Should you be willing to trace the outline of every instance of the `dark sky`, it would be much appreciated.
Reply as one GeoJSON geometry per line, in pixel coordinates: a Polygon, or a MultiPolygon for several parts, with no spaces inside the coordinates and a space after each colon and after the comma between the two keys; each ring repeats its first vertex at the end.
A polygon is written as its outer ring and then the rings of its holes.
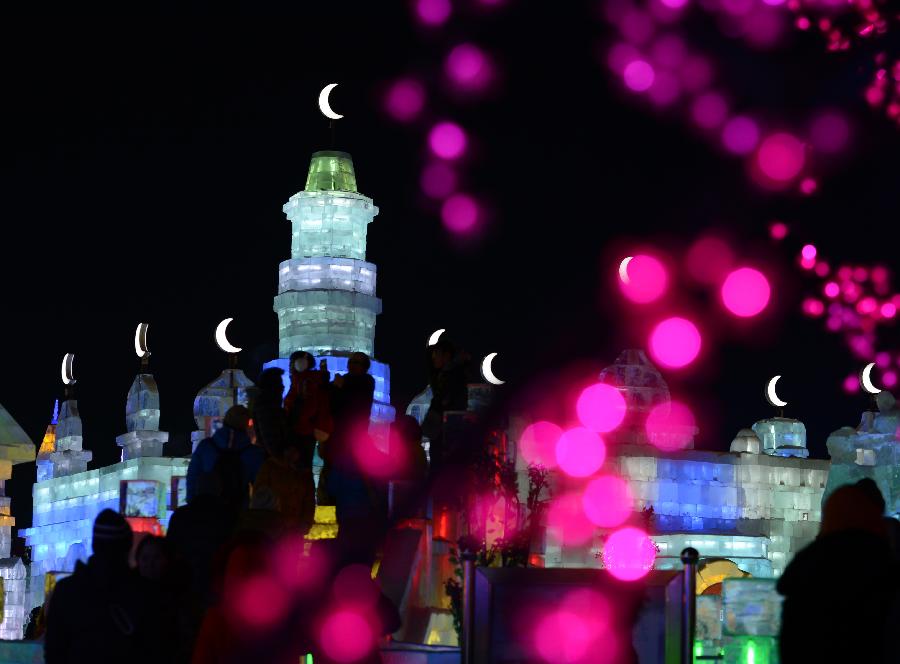
{"type": "MultiPolygon", "coordinates": [[[[328,131],[314,101],[324,83],[339,81],[332,103],[343,114],[335,146],[354,155],[359,186],[382,210],[369,230],[368,259],[378,265],[378,291],[385,308],[377,323],[376,356],[392,366],[394,404],[402,408],[424,385],[420,356],[426,335],[440,326],[476,356],[500,350],[496,366],[510,394],[535,382],[554,391],[553,369],[589,378],[625,348],[642,344],[641,324],[615,292],[612,269],[629,248],[645,242],[677,255],[704,228],[721,229],[745,258],[770,269],[775,282],[774,307],[766,319],[749,327],[723,322],[695,372],[666,379],[699,412],[701,448],[726,449],[736,430],[772,413],[760,395],[766,379],[777,372],[791,377],[780,385],[791,414],[807,422],[813,452],[823,455],[826,433],[857,420],[865,399],[843,397],[839,382],[855,365],[844,343],[798,315],[800,297],[807,285],[790,262],[802,242],[812,240],[834,261],[898,264],[898,243],[891,235],[900,215],[900,131],[863,106],[860,92],[869,72],[860,54],[827,57],[815,36],[792,37],[790,48],[759,55],[719,36],[700,19],[690,25],[695,39],[717,54],[739,101],[792,121],[825,103],[844,108],[857,125],[853,150],[823,179],[821,193],[811,198],[766,194],[750,183],[739,161],[726,159],[677,120],[645,111],[624,98],[595,55],[607,37],[590,3],[510,3],[490,17],[466,9],[439,33],[427,33],[411,23],[406,3],[293,3],[293,11],[249,12],[217,4],[215,11],[143,16],[7,15],[0,22],[3,229],[0,256],[0,401],[38,443],[61,388],[58,369],[64,352],[74,352],[86,444],[99,466],[119,459],[114,437],[124,431],[124,398],[138,366],[131,346],[136,323],[147,320],[165,430],[189,432],[193,397],[227,362],[211,338],[216,322],[232,315],[231,340],[245,348],[240,363],[251,377],[277,350],[277,326],[272,307],[278,262],[289,256],[290,227],[280,208],[304,183],[310,152],[328,147],[328,131]],[[497,57],[504,76],[491,100],[466,104],[438,92],[430,97],[427,118],[454,117],[471,131],[475,150],[467,165],[469,188],[491,203],[490,223],[480,241],[463,246],[451,241],[417,187],[424,154],[421,127],[395,126],[379,112],[378,87],[398,74],[416,72],[439,91],[441,57],[463,39],[479,42],[497,57]],[[784,247],[772,246],[765,229],[774,217],[790,222],[793,234],[784,247]]],[[[34,465],[17,466],[9,491],[19,525],[29,524],[34,465]]],[[[686,311],[712,311],[700,292],[685,289],[677,296],[686,311]]],[[[900,348],[896,325],[882,336],[884,347],[900,348]]]]}

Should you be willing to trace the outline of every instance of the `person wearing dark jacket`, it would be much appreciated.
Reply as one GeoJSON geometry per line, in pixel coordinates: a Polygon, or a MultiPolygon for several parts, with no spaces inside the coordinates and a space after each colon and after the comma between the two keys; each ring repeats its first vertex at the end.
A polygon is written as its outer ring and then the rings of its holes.
{"type": "Polygon", "coordinates": [[[79,561],[72,575],[61,580],[54,589],[47,608],[47,627],[45,645],[45,664],[118,664],[122,662],[154,662],[171,661],[169,649],[172,641],[163,635],[175,633],[174,624],[168,624],[166,616],[170,615],[157,591],[129,568],[128,559],[132,543],[132,531],[126,520],[114,511],[106,509],[98,515],[93,528],[93,554],[86,564],[79,561]]]}
{"type": "Polygon", "coordinates": [[[261,372],[257,385],[259,392],[254,402],[252,413],[253,426],[255,430],[257,444],[263,448],[269,456],[280,456],[288,442],[289,430],[286,412],[282,406],[283,384],[282,377],[285,371],[276,367],[271,367],[261,372]]]}
{"type": "Polygon", "coordinates": [[[892,559],[880,511],[865,487],[846,485],[833,492],[824,505],[821,530],[816,540],[796,555],[777,582],[777,591],[784,596],[779,644],[781,664],[816,662],[884,662],[884,634],[886,617],[897,588],[897,569],[892,559]]]}
{"type": "Polygon", "coordinates": [[[186,476],[187,502],[191,501],[197,496],[199,481],[202,475],[225,472],[228,476],[219,478],[222,484],[222,499],[236,510],[247,507],[249,500],[249,488],[265,458],[266,454],[261,447],[253,445],[248,434],[250,415],[245,406],[237,405],[229,408],[224,417],[223,426],[210,437],[201,441],[191,457],[186,476]],[[239,469],[235,469],[237,477],[232,477],[227,468],[223,470],[221,466],[234,460],[239,469]]]}
{"type": "Polygon", "coordinates": [[[299,443],[301,452],[301,466],[311,469],[316,442],[327,440],[333,430],[333,422],[330,409],[328,373],[315,367],[315,359],[309,352],[297,351],[291,355],[290,362],[291,385],[284,400],[284,408],[287,415],[289,431],[299,443]]]}
{"type": "Polygon", "coordinates": [[[432,471],[439,469],[445,457],[443,423],[444,413],[448,411],[465,411],[468,407],[467,366],[469,357],[465,352],[456,353],[452,344],[442,339],[429,348],[428,362],[429,384],[432,394],[432,399],[422,425],[423,435],[430,439],[430,454],[432,471]]]}

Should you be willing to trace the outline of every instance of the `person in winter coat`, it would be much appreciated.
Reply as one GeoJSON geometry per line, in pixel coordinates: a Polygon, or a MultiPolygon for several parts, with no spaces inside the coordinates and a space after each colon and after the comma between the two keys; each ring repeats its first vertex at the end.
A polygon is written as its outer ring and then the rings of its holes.
{"type": "Polygon", "coordinates": [[[442,339],[429,348],[429,383],[432,393],[432,400],[422,424],[423,434],[429,438],[432,471],[439,469],[445,457],[443,423],[444,413],[448,411],[465,411],[468,407],[467,368],[469,357],[465,352],[456,353],[452,344],[442,339]]]}
{"type": "Polygon", "coordinates": [[[170,648],[175,632],[174,623],[169,624],[166,617],[171,615],[155,588],[129,569],[128,558],[132,543],[132,531],[126,520],[116,512],[106,509],[98,515],[93,528],[93,554],[86,564],[79,561],[73,573],[55,586],[47,608],[47,627],[45,645],[45,663],[50,664],[109,664],[125,662],[144,663],[170,661],[170,648]]]}
{"type": "Polygon", "coordinates": [[[284,372],[281,368],[272,367],[264,370],[260,375],[257,383],[258,393],[253,404],[252,415],[253,425],[256,435],[256,442],[271,456],[280,456],[289,440],[289,431],[287,415],[282,405],[283,387],[282,377],[284,372]]]}
{"type": "Polygon", "coordinates": [[[337,466],[347,470],[356,470],[356,465],[352,445],[355,435],[365,434],[368,430],[374,398],[375,380],[368,372],[371,364],[369,357],[365,353],[356,352],[349,357],[347,374],[335,376],[330,393],[330,399],[334,425],[334,432],[327,442],[320,444],[320,453],[327,466],[337,466]]]}
{"type": "Polygon", "coordinates": [[[222,498],[230,509],[237,510],[247,507],[249,500],[249,488],[266,456],[263,449],[252,444],[248,432],[250,417],[249,411],[243,406],[238,405],[230,407],[225,415],[222,427],[211,437],[201,441],[192,455],[188,468],[186,478],[188,503],[197,496],[200,476],[207,474],[216,474],[222,486],[222,498]]]}
{"type": "Polygon", "coordinates": [[[290,360],[291,384],[283,405],[287,415],[289,431],[299,442],[301,455],[300,464],[311,469],[316,442],[327,440],[333,430],[333,423],[329,402],[327,371],[316,370],[315,358],[307,352],[297,351],[292,354],[290,360]]]}
{"type": "Polygon", "coordinates": [[[818,538],[795,556],[777,582],[777,591],[783,595],[781,635],[779,639],[780,661],[784,664],[815,662],[883,662],[885,620],[897,590],[898,575],[886,535],[881,512],[864,486],[844,485],[832,493],[824,504],[822,525],[818,538]],[[861,576],[860,564],[866,572],[861,576]]]}
{"type": "Polygon", "coordinates": [[[301,457],[302,453],[298,441],[292,440],[284,448],[280,454],[268,457],[261,467],[254,483],[254,498],[258,492],[267,491],[272,495],[276,511],[283,517],[285,528],[306,535],[313,525],[316,505],[314,480],[311,467],[303,465],[301,457]]]}

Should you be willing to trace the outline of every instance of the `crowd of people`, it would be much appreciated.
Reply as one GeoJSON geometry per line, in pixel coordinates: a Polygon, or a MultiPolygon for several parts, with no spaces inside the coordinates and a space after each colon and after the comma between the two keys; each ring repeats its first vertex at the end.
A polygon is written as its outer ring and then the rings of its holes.
{"type": "MultiPolygon", "coordinates": [[[[264,369],[248,406],[234,405],[225,413],[221,428],[196,446],[187,470],[187,503],[173,512],[165,537],[133,532],[126,518],[111,510],[100,512],[93,527],[93,556],[56,584],[44,607],[46,664],[82,662],[184,662],[214,664],[255,660],[296,663],[305,652],[314,653],[316,662],[329,661],[314,633],[326,601],[328,582],[317,585],[319,596],[300,593],[279,609],[277,622],[260,633],[260,616],[268,615],[276,601],[264,584],[248,595],[246,589],[284,562],[284,542],[304,543],[294,549],[293,566],[315,559],[320,580],[337,579],[343,571],[357,567],[371,570],[387,527],[387,482],[395,479],[401,517],[421,515],[428,466],[422,444],[423,430],[414,417],[400,416],[392,427],[391,452],[402,460],[392,478],[369,476],[357,453],[360,439],[371,444],[368,431],[375,390],[369,359],[363,352],[349,355],[347,373],[331,379],[325,360],[317,367],[313,355],[299,350],[290,357],[290,385],[285,396],[282,368],[264,369]],[[317,505],[334,506],[339,531],[333,540],[303,541],[313,526],[317,505]],[[323,462],[317,488],[312,471],[316,449],[323,462]]],[[[441,421],[446,410],[466,408],[466,377],[463,363],[448,343],[429,349],[429,383],[434,397],[424,423],[432,439],[432,464],[438,467],[441,454],[441,421]]],[[[380,593],[373,620],[382,636],[400,628],[398,610],[380,593]]]]}

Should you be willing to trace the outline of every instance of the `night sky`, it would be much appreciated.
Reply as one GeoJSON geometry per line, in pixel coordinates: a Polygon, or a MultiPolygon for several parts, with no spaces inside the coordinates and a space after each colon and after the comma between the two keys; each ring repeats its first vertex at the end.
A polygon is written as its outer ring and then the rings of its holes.
{"type": "MultiPolygon", "coordinates": [[[[719,230],[746,261],[765,269],[773,281],[774,299],[766,315],[747,324],[726,319],[709,293],[678,283],[666,304],[651,310],[695,313],[708,335],[701,360],[691,372],[664,374],[674,392],[694,407],[701,430],[697,446],[725,450],[738,429],[773,413],[761,394],[766,380],[778,372],[788,414],[806,421],[812,453],[822,457],[828,432],[857,421],[866,399],[843,394],[841,380],[860,365],[842,340],[800,314],[799,301],[814,285],[794,264],[800,245],[810,240],[834,262],[884,264],[897,272],[900,203],[900,130],[864,104],[861,91],[871,72],[864,53],[828,55],[816,34],[794,34],[770,53],[753,51],[721,35],[703,15],[687,23],[691,38],[714,54],[736,98],[791,122],[824,104],[844,110],[854,125],[852,149],[822,172],[820,190],[812,197],[764,192],[749,179],[741,161],[727,158],[679,119],[634,102],[599,59],[610,38],[592,3],[539,3],[512,0],[488,14],[464,3],[448,25],[436,32],[416,26],[405,3],[292,3],[293,11],[241,12],[236,9],[138,17],[8,16],[0,23],[4,98],[2,106],[3,228],[0,256],[0,402],[38,443],[62,388],[58,369],[64,352],[76,353],[77,393],[93,468],[119,460],[115,437],[124,432],[124,399],[139,364],[132,351],[135,325],[150,322],[151,365],[162,395],[162,429],[185,436],[193,427],[193,395],[227,366],[211,335],[218,320],[234,316],[229,337],[244,350],[239,361],[251,379],[277,352],[277,321],[272,309],[279,262],[290,255],[290,227],[280,206],[304,186],[310,153],[331,147],[328,127],[315,105],[318,92],[327,82],[340,82],[331,103],[342,114],[334,147],[352,152],[360,190],[381,208],[368,234],[368,259],[378,265],[378,293],[385,305],[377,326],[376,357],[392,366],[392,401],[400,410],[424,387],[423,344],[438,326],[476,357],[499,350],[495,368],[510,396],[535,385],[559,404],[568,395],[558,375],[588,380],[625,348],[642,346],[651,319],[623,302],[614,281],[617,262],[640,246],[657,248],[676,264],[688,244],[707,228],[719,230]],[[453,118],[468,130],[474,146],[465,164],[467,187],[489,204],[490,216],[479,238],[460,243],[441,226],[436,206],[421,195],[418,178],[425,160],[424,129],[440,118],[453,118]],[[441,61],[450,45],[473,40],[494,54],[502,74],[489,97],[470,103],[441,91],[441,61]],[[411,127],[392,123],[381,110],[380,95],[386,82],[408,72],[420,76],[431,89],[424,121],[411,127]],[[792,235],[777,246],[766,229],[774,218],[789,223],[792,235]]],[[[7,487],[19,526],[30,524],[34,464],[22,464],[7,487]]],[[[900,349],[898,324],[882,330],[879,347],[900,349]]]]}

